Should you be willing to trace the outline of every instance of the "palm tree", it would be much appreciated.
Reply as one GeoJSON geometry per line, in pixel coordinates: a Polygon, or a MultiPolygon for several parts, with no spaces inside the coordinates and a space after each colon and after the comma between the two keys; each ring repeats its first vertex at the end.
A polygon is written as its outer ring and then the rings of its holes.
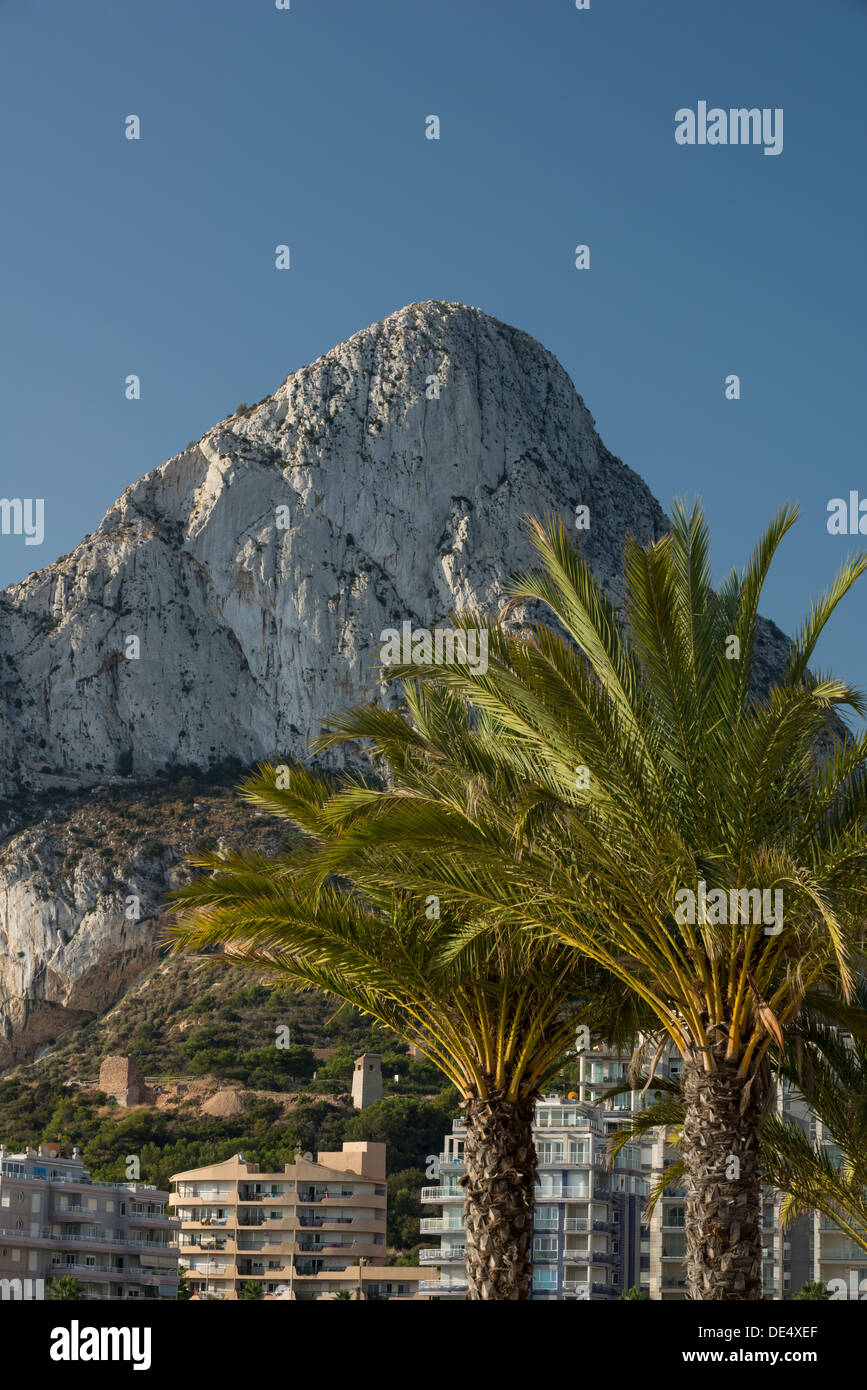
{"type": "Polygon", "coordinates": [[[831,1297],[830,1292],[822,1281],[806,1281],[798,1292],[793,1295],[793,1301],[828,1301],[831,1297]]]}
{"type": "Polygon", "coordinates": [[[240,1301],[259,1301],[264,1299],[264,1291],[262,1283],[257,1281],[248,1281],[241,1286],[238,1296],[240,1301]]]}
{"type": "Polygon", "coordinates": [[[350,1290],[344,1290],[338,1290],[333,1296],[334,1301],[352,1301],[352,1294],[350,1290]]]}
{"type": "Polygon", "coordinates": [[[793,1043],[789,1045],[783,1071],[791,1083],[801,1087],[823,1129],[822,1137],[814,1141],[789,1117],[771,1116],[763,1128],[763,1164],[767,1179],[785,1195],[780,1214],[785,1225],[804,1214],[816,1209],[867,1255],[867,983],[859,982],[856,993],[860,1016],[849,1010],[843,1020],[854,1029],[847,1037],[813,1010],[804,1020],[793,1043]]]}
{"type": "Polygon", "coordinates": [[[78,1280],[73,1275],[63,1275],[53,1278],[49,1283],[47,1293],[48,1299],[56,1301],[81,1300],[83,1296],[78,1280]]]}
{"type": "MultiPolygon", "coordinates": [[[[304,769],[264,766],[241,786],[247,802],[288,820],[300,834],[296,844],[278,857],[201,855],[191,862],[209,873],[173,893],[179,920],[169,933],[175,949],[196,952],[223,946],[230,961],[269,972],[299,988],[316,988],[358,1009],[419,1048],[458,1089],[466,1104],[465,1191],[468,1298],[513,1301],[530,1298],[532,1221],[536,1166],[532,1129],[535,1101],[576,1043],[576,999],[586,1000],[581,1018],[590,1029],[604,1016],[607,1030],[634,1032],[634,1004],[595,968],[554,938],[542,942],[506,920],[485,921],[484,903],[445,911],[423,882],[414,896],[393,886],[412,868],[401,848],[359,856],[354,868],[337,879],[328,870],[346,817],[379,793],[357,781],[340,790],[304,769]]],[[[444,759],[459,741],[482,768],[485,755],[459,701],[431,692],[409,694],[415,716],[411,754],[394,760],[393,785],[409,815],[416,789],[437,786],[446,797],[453,779],[444,759]]],[[[515,776],[498,775],[498,794],[504,805],[521,790],[515,776]]],[[[385,726],[407,727],[401,716],[378,710],[385,726]]]]}
{"type": "Polygon", "coordinates": [[[744,570],[712,589],[708,533],[701,511],[675,507],[671,532],[646,548],[626,542],[624,615],[608,601],[561,522],[530,524],[541,567],[516,579],[510,605],[486,631],[488,663],[393,667],[391,676],[409,682],[408,717],[368,707],[335,720],[324,742],[369,739],[394,771],[394,783],[379,789],[349,787],[325,811],[335,839],[322,861],[329,872],[384,881],[397,893],[434,895],[463,921],[463,942],[478,951],[483,933],[520,929],[534,942],[556,940],[613,975],[655,1019],[661,1046],[669,1039],[682,1054],[685,1115],[680,1142],[685,1164],[688,1298],[761,1299],[760,1123],[773,1094],[770,1061],[797,1019],[808,989],[850,994],[867,884],[867,735],[847,737],[838,713],[865,710],[861,694],[837,678],[813,676],[807,668],[827,619],[867,566],[867,555],[847,560],[829,591],[811,609],[772,688],[756,694],[760,594],[777,547],[798,517],[787,505],[771,523],[744,570]],[[432,688],[464,705],[468,734],[439,745],[436,776],[403,778],[417,764],[418,713],[432,688]],[[505,621],[528,602],[547,608],[553,624],[513,630],[505,621]]]}
{"type": "Polygon", "coordinates": [[[619,1296],[619,1301],[644,1301],[649,1300],[649,1293],[645,1290],[641,1290],[636,1286],[632,1286],[622,1292],[619,1296]]]}
{"type": "MultiPolygon", "coordinates": [[[[778,1064],[781,1077],[807,1098],[814,1117],[822,1124],[822,1136],[813,1141],[793,1117],[768,1113],[761,1127],[762,1180],[782,1193],[781,1219],[784,1226],[816,1209],[867,1255],[867,983],[862,981],[856,986],[852,1006],[841,1008],[825,997],[811,1000],[787,1038],[784,1053],[778,1064]]],[[[673,1130],[671,1141],[676,1148],[685,1114],[679,1082],[663,1077],[651,1078],[635,1074],[605,1091],[602,1101],[641,1087],[655,1086],[655,1097],[619,1129],[612,1143],[612,1158],[627,1143],[659,1127],[673,1130]]],[[[684,1164],[675,1160],[654,1186],[647,1208],[651,1212],[665,1188],[683,1177],[684,1164]]]]}

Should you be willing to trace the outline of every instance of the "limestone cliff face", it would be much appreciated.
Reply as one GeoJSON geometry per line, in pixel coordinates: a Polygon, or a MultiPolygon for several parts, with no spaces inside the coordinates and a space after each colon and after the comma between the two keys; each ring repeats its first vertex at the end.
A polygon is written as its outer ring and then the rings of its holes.
{"type": "Polygon", "coordinates": [[[476,310],[433,302],[406,308],[295,373],[249,414],[227,418],[189,448],[128,488],[94,531],[73,553],[6,591],[0,614],[0,649],[5,653],[2,780],[53,781],[57,774],[114,774],[120,754],[131,751],[135,774],[149,775],[170,761],[205,764],[231,753],[247,761],[276,750],[303,756],[324,715],[371,689],[381,630],[404,619],[430,626],[457,608],[494,603],[510,570],[527,558],[521,518],[549,509],[571,517],[578,502],[592,508],[587,550],[599,575],[614,588],[625,534],[652,537],[665,526],[663,512],[639,477],[605,451],[586,408],[559,363],[534,340],[476,310]],[[138,659],[126,656],[129,638],[138,638],[138,659]]]}
{"type": "MultiPolygon", "coordinates": [[[[33,789],[105,783],[131,755],[133,776],[148,777],[171,762],[204,766],[232,755],[245,762],[276,754],[302,757],[328,714],[374,691],[381,632],[406,620],[430,628],[458,609],[497,606],[509,573],[529,560],[524,515],[554,512],[571,521],[579,503],[591,509],[585,549],[597,575],[616,599],[623,541],[630,532],[644,542],[663,533],[666,516],[641,479],[603,447],[589,412],[562,367],[537,341],[474,308],[436,302],[411,306],[363,331],[295,374],[249,412],[224,419],[198,442],[130,486],[77,549],[0,596],[0,798],[22,784],[33,789]]],[[[59,900],[50,855],[35,831],[10,843],[0,874],[4,966],[0,975],[0,1023],[16,1054],[113,1002],[122,981],[154,947],[143,925],[123,922],[86,880],[59,900]],[[72,925],[58,925],[61,905],[72,925]]]]}

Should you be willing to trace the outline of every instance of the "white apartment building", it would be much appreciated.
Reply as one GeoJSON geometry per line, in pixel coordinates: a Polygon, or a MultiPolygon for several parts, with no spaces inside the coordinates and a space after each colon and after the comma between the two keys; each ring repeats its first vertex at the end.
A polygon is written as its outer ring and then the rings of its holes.
{"type": "MultiPolygon", "coordinates": [[[[648,1189],[640,1170],[640,1147],[628,1145],[610,1170],[606,1137],[597,1112],[582,1104],[575,1095],[564,1098],[553,1095],[542,1098],[536,1106],[534,1136],[537,1153],[533,1253],[533,1300],[612,1299],[638,1280],[641,1202],[648,1189]]],[[[465,1170],[464,1153],[466,1125],[457,1119],[439,1157],[440,1184],[422,1189],[421,1202],[438,1206],[441,1215],[421,1220],[421,1233],[440,1236],[440,1245],[422,1249],[419,1263],[439,1267],[440,1275],[420,1283],[420,1292],[451,1300],[464,1298],[467,1289],[463,1191],[457,1180],[465,1170]]]]}

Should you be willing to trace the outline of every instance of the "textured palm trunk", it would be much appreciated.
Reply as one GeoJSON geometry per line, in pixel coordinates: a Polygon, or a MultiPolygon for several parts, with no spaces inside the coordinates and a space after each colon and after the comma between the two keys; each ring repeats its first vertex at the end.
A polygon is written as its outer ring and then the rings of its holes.
{"type": "Polygon", "coordinates": [[[682,1083],[686,1112],[680,1148],[685,1162],[687,1285],[688,1300],[762,1300],[762,1188],[759,1161],[759,1126],[764,1100],[757,1082],[744,1102],[745,1083],[737,1075],[737,1065],[721,1059],[716,1072],[708,1074],[693,1063],[685,1063],[682,1083]]]}
{"type": "Polygon", "coordinates": [[[470,1300],[529,1300],[532,1286],[531,1253],[536,1157],[532,1131],[535,1103],[531,1100],[512,1102],[497,1097],[470,1101],[467,1106],[466,1175],[460,1180],[466,1191],[464,1208],[466,1231],[468,1294],[470,1300]]]}

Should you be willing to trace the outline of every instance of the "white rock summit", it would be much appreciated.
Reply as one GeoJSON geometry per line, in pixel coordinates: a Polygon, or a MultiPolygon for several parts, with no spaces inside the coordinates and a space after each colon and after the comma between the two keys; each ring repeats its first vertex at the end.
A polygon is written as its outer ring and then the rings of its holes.
{"type": "Polygon", "coordinates": [[[629,530],[646,540],[665,527],[663,512],[639,477],[605,451],[582,399],[556,360],[532,338],[472,308],[435,302],[407,307],[296,372],[248,414],[228,417],[189,448],[131,485],[77,550],[5,592],[0,620],[5,667],[1,778],[7,787],[20,777],[38,785],[44,773],[114,774],[120,755],[132,752],[134,774],[151,775],[170,761],[205,765],[230,753],[248,761],[277,751],[302,756],[326,714],[371,690],[381,630],[408,618],[425,627],[446,618],[453,609],[496,602],[508,573],[529,556],[521,525],[525,512],[573,514],[576,503],[590,506],[587,551],[601,578],[615,587],[623,539],[629,530]],[[138,659],[126,657],[128,638],[138,638],[138,659]],[[428,379],[436,377],[439,399],[429,398],[428,379]]]}
{"type": "MultiPolygon", "coordinates": [[[[609,592],[618,596],[622,543],[629,532],[646,542],[666,529],[664,513],[640,477],[605,450],[582,398],[553,356],[528,335],[463,304],[432,302],[407,306],[296,372],[256,407],[223,420],[187,449],[128,487],[92,534],[69,554],[0,596],[0,649],[3,655],[0,714],[0,797],[13,797],[16,788],[102,783],[131,764],[133,777],[150,777],[170,762],[206,766],[225,757],[303,756],[329,713],[374,692],[381,631],[406,621],[431,628],[457,609],[497,607],[508,575],[529,560],[523,518],[552,511],[573,520],[578,504],[590,508],[585,552],[609,592]]],[[[143,923],[118,926],[117,901],[101,922],[98,897],[63,898],[28,831],[27,847],[11,842],[0,875],[5,974],[0,980],[0,1028],[15,1053],[106,1007],[154,948],[143,923]],[[99,970],[103,950],[113,970],[99,970]]]]}

